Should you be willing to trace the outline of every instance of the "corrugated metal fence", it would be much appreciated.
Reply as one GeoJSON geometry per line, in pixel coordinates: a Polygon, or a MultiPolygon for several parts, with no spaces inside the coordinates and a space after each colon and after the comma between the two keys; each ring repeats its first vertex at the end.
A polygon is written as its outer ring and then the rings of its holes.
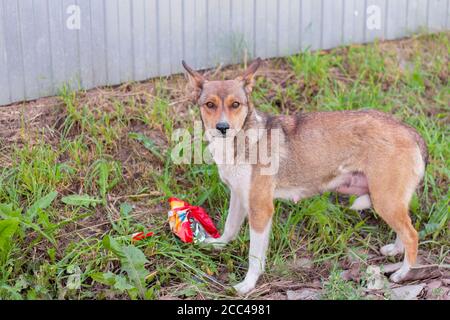
{"type": "Polygon", "coordinates": [[[307,49],[331,48],[343,44],[369,42],[376,38],[395,39],[421,30],[437,31],[449,28],[449,0],[0,0],[0,105],[12,102],[56,94],[63,84],[67,83],[74,88],[90,88],[102,85],[113,85],[132,80],[140,80],[180,72],[182,58],[196,68],[212,67],[218,63],[229,63],[242,61],[243,55],[269,57],[289,55],[307,49]]]}

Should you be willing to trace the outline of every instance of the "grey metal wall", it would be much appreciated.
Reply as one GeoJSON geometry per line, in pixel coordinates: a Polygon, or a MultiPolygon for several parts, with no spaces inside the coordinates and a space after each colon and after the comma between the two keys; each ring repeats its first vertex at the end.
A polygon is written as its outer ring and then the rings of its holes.
{"type": "Polygon", "coordinates": [[[395,39],[426,28],[430,31],[449,29],[450,0],[89,0],[0,0],[0,105],[18,101],[56,94],[63,84],[68,83],[74,88],[90,88],[101,85],[111,85],[133,80],[139,80],[181,72],[180,60],[184,59],[195,68],[211,67],[219,63],[241,62],[244,55],[270,57],[289,55],[307,49],[330,48],[343,44],[369,42],[376,38],[395,39]],[[381,25],[379,29],[371,29],[366,26],[372,4],[381,9],[381,25]],[[67,28],[67,20],[73,15],[66,10],[72,5],[78,5],[80,9],[80,29],[67,28]]]}

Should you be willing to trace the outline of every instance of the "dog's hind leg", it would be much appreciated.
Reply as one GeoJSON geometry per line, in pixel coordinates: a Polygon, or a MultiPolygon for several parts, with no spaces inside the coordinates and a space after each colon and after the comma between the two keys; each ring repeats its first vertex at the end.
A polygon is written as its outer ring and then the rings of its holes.
{"type": "Polygon", "coordinates": [[[380,195],[372,194],[373,205],[375,210],[397,234],[398,240],[396,243],[385,246],[381,250],[381,254],[396,254],[402,252],[402,247],[404,247],[405,253],[403,264],[401,268],[393,274],[391,276],[391,280],[395,282],[399,282],[403,280],[407,274],[411,266],[415,265],[418,249],[418,236],[417,232],[412,225],[411,220],[408,214],[408,205],[399,202],[398,198],[391,197],[386,194],[379,196],[380,195]]]}
{"type": "Polygon", "coordinates": [[[223,233],[218,239],[209,238],[204,242],[212,244],[216,248],[220,249],[224,247],[227,243],[235,239],[237,236],[244,221],[246,215],[246,211],[242,203],[240,196],[237,192],[232,189],[231,192],[230,203],[227,217],[223,233]]]}
{"type": "MultiPolygon", "coordinates": [[[[394,212],[398,212],[397,217],[393,218],[384,216],[384,220],[395,230],[399,239],[404,246],[405,254],[403,264],[401,268],[393,274],[391,275],[390,279],[394,282],[401,282],[406,276],[412,266],[416,263],[418,248],[418,236],[417,231],[413,228],[410,217],[409,218],[407,208],[397,207],[394,212]]],[[[394,243],[393,245],[395,251],[401,252],[401,248],[394,243]]],[[[383,247],[382,251],[387,251],[386,247],[383,247]]],[[[379,212],[383,212],[382,208],[379,212]]]]}
{"type": "Polygon", "coordinates": [[[396,233],[398,238],[394,244],[386,246],[381,249],[381,254],[394,254],[401,253],[404,248],[405,254],[402,267],[391,276],[392,282],[399,282],[403,280],[412,266],[416,263],[418,248],[418,233],[414,228],[408,213],[409,203],[414,192],[422,176],[424,164],[421,163],[423,167],[411,167],[415,164],[406,157],[399,156],[384,164],[378,164],[369,169],[368,177],[370,194],[374,209],[396,233]],[[386,170],[387,166],[390,170],[386,170]]]}

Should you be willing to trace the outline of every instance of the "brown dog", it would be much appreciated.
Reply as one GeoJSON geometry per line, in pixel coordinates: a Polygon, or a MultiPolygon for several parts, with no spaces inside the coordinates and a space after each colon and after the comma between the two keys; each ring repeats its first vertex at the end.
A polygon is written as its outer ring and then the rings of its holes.
{"type": "Polygon", "coordinates": [[[263,271],[274,209],[273,200],[278,197],[295,201],[328,191],[359,195],[351,209],[358,210],[372,207],[397,234],[396,242],[380,248],[382,254],[391,256],[405,252],[404,262],[401,268],[390,277],[395,283],[402,280],[416,261],[418,246],[418,234],[412,225],[408,212],[409,203],[414,192],[423,177],[427,158],[427,146],[416,130],[400,122],[390,115],[375,110],[320,112],[283,116],[271,116],[256,110],[251,101],[253,78],[262,61],[258,58],[248,68],[240,78],[223,81],[209,81],[192,69],[183,61],[196,101],[199,106],[210,149],[217,164],[221,178],[231,191],[230,206],[223,234],[220,238],[208,240],[216,246],[224,245],[236,237],[244,220],[248,215],[250,228],[249,270],[244,280],[234,287],[239,293],[244,294],[252,290],[263,271]],[[231,154],[232,161],[247,156],[254,150],[262,148],[262,143],[271,145],[265,148],[278,163],[275,170],[267,170],[270,165],[259,157],[253,162],[223,161],[223,152],[231,154]],[[240,149],[223,141],[236,142],[241,134],[252,130],[253,134],[244,136],[245,147],[240,149]]]}

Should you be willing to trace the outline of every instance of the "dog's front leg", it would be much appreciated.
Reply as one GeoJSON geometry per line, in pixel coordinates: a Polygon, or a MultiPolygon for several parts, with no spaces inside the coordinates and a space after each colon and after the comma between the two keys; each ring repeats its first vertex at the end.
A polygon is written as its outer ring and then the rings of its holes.
{"type": "Polygon", "coordinates": [[[250,192],[249,211],[250,238],[249,261],[249,268],[244,280],[240,283],[234,286],[237,292],[243,295],[255,288],[259,276],[263,273],[265,268],[266,254],[268,248],[274,208],[273,203],[273,190],[270,190],[270,181],[265,178],[259,179],[258,177],[254,182],[254,186],[250,192]]]}
{"type": "Polygon", "coordinates": [[[231,189],[230,205],[229,206],[228,215],[225,224],[224,230],[222,236],[216,239],[212,238],[208,238],[205,243],[211,243],[214,247],[219,248],[223,248],[227,243],[236,238],[239,232],[245,218],[246,213],[239,195],[235,190],[231,189]]]}
{"type": "Polygon", "coordinates": [[[238,293],[242,295],[246,294],[255,288],[257,281],[259,277],[264,271],[265,267],[266,253],[268,247],[271,225],[271,220],[263,231],[258,231],[250,227],[250,239],[249,262],[249,267],[248,271],[244,280],[236,285],[234,287],[238,293]]]}

